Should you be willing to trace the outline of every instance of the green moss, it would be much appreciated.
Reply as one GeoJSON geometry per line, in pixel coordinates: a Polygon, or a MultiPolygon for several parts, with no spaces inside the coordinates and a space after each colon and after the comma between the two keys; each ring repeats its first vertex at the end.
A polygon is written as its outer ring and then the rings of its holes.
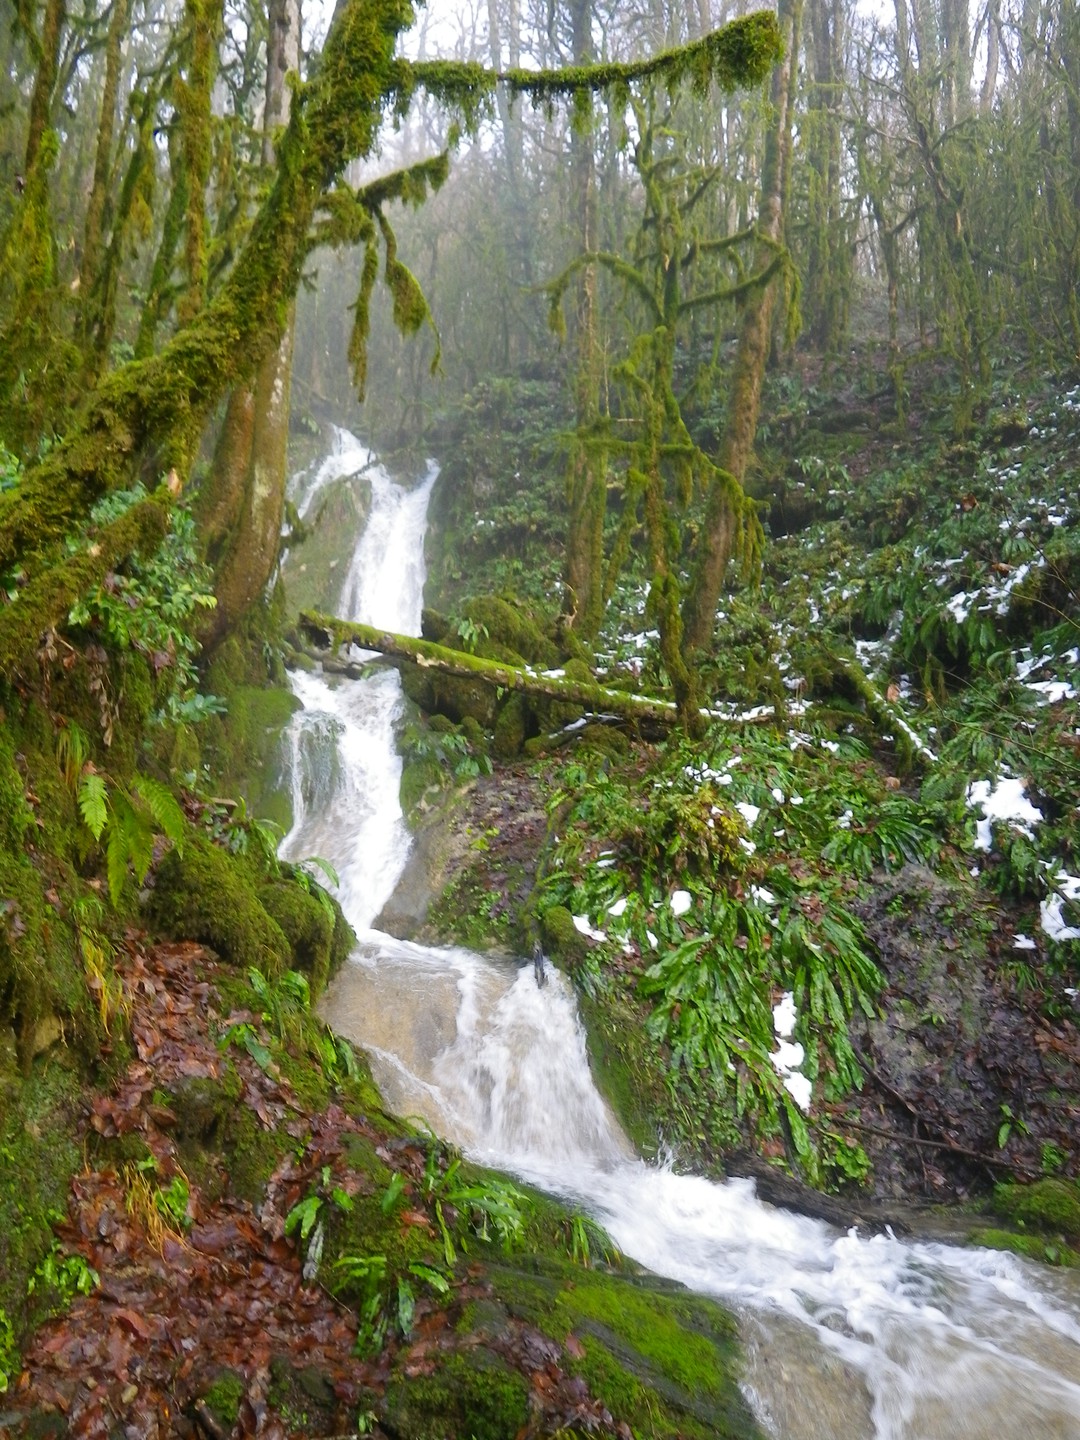
{"type": "Polygon", "coordinates": [[[394,1433],[410,1436],[410,1440],[508,1440],[522,1430],[529,1417],[528,1388],[522,1376],[510,1370],[496,1354],[482,1346],[438,1357],[438,1367],[433,1375],[395,1379],[387,1388],[384,1411],[394,1433]]]}
{"type": "Polygon", "coordinates": [[[580,963],[588,953],[588,947],[584,938],[576,929],[570,911],[563,906],[551,906],[543,911],[539,917],[545,950],[559,961],[571,968],[580,963]]]}
{"type": "Polygon", "coordinates": [[[352,942],[352,932],[339,907],[307,892],[293,880],[283,879],[264,884],[258,888],[258,899],[268,916],[279,925],[292,950],[292,966],[308,975],[313,1002],[321,995],[329,978],[346,958],[352,942]]]}
{"type": "Polygon", "coordinates": [[[300,703],[289,689],[265,684],[228,684],[228,662],[240,665],[231,640],[224,645],[225,655],[218,654],[206,682],[209,691],[224,696],[228,713],[205,720],[200,728],[203,755],[214,770],[223,793],[243,795],[249,812],[287,828],[292,819],[288,794],[281,785],[278,758],[282,732],[300,703]]]}
{"type": "Polygon", "coordinates": [[[165,933],[180,939],[196,939],[213,947],[225,960],[245,968],[253,966],[272,977],[291,965],[292,955],[290,944],[278,923],[269,916],[253,892],[248,874],[233,856],[200,837],[192,835],[181,854],[173,849],[160,865],[148,907],[151,918],[165,933]]]}
{"type": "Polygon", "coordinates": [[[529,708],[525,698],[521,693],[515,693],[508,698],[499,710],[495,724],[493,745],[494,753],[501,758],[509,759],[519,754],[526,738],[529,715],[529,708]]]}
{"type": "Polygon", "coordinates": [[[7,1314],[18,1336],[40,1318],[26,1292],[27,1280],[52,1241],[51,1219],[66,1212],[70,1180],[83,1164],[82,1150],[75,1137],[80,1088],[77,1071],[63,1049],[36,1063],[27,1077],[20,1077],[14,1066],[13,1044],[4,1040],[5,1031],[0,1026],[0,1092],[8,1097],[6,1105],[0,1108],[0,1309],[7,1314]]]}
{"type": "Polygon", "coordinates": [[[224,1135],[228,1187],[232,1195],[257,1207],[264,1197],[267,1181],[284,1155],[295,1147],[295,1142],[285,1131],[265,1130],[254,1112],[246,1106],[238,1106],[228,1118],[224,1135]]]}
{"type": "Polygon", "coordinates": [[[1068,1267],[1080,1267],[1080,1252],[1063,1244],[1052,1241],[1044,1237],[998,1229],[989,1228],[974,1231],[968,1236],[970,1243],[988,1248],[1012,1252],[1036,1262],[1068,1267]]]}
{"type": "Polygon", "coordinates": [[[1017,1224],[1080,1239],[1080,1186],[1064,1180],[1046,1178],[1029,1185],[1001,1184],[995,1187],[993,1202],[995,1210],[1017,1224]]]}
{"type": "Polygon", "coordinates": [[[579,993],[579,1006],[588,1035],[590,1064],[597,1086],[639,1152],[646,1155],[654,1154],[658,1147],[658,1138],[671,1120],[671,1099],[663,1064],[655,1046],[646,1034],[640,1012],[625,999],[609,990],[602,1000],[579,993]]]}
{"type": "Polygon", "coordinates": [[[216,1418],[229,1428],[235,1425],[239,1415],[240,1405],[246,1393],[246,1385],[243,1377],[233,1370],[225,1370],[218,1376],[204,1393],[203,1399],[216,1418]]]}
{"type": "Polygon", "coordinates": [[[760,1434],[737,1385],[736,1331],[733,1319],[717,1304],[644,1274],[625,1276],[584,1269],[546,1250],[531,1261],[533,1272],[494,1265],[490,1273],[497,1297],[511,1310],[563,1345],[572,1334],[585,1354],[562,1362],[579,1374],[615,1417],[643,1435],[717,1440],[721,1437],[755,1437],[760,1434]]]}

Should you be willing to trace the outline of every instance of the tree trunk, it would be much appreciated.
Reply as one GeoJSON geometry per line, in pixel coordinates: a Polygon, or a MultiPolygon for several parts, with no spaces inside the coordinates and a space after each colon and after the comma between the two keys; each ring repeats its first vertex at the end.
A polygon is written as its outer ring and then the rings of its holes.
{"type": "Polygon", "coordinates": [[[81,302],[79,333],[85,348],[95,329],[98,310],[95,293],[103,241],[103,232],[111,166],[121,73],[122,48],[131,8],[131,0],[113,0],[113,8],[106,39],[105,67],[92,187],[85,220],[79,283],[81,302]]]}
{"type": "MultiPolygon", "coordinates": [[[[209,557],[215,569],[216,609],[210,613],[205,643],[213,646],[263,594],[278,561],[285,496],[295,310],[295,301],[289,305],[285,328],[277,347],[262,359],[251,387],[238,387],[231,395],[211,477],[212,524],[203,530],[209,557]]],[[[270,0],[262,161],[269,167],[274,161],[274,132],[288,122],[290,98],[286,75],[298,71],[300,60],[300,0],[270,0]]]]}
{"type": "MultiPolygon", "coordinates": [[[[717,606],[738,526],[738,508],[743,480],[752,451],[757,427],[762,386],[770,348],[777,281],[776,276],[752,291],[744,301],[723,438],[707,500],[706,517],[683,610],[683,651],[688,655],[706,650],[711,642],[717,606]]],[[[765,273],[783,245],[784,158],[790,131],[801,23],[802,0],[780,0],[778,18],[784,42],[784,57],[773,73],[771,88],[773,118],[766,139],[757,230],[760,237],[753,269],[765,273]]]]}
{"type": "MultiPolygon", "coordinates": [[[[567,479],[568,527],[563,607],[573,627],[586,638],[593,638],[600,626],[603,610],[603,529],[606,506],[606,463],[604,457],[579,439],[572,448],[567,479]]],[[[599,416],[599,353],[596,334],[597,268],[590,263],[583,267],[578,278],[575,313],[576,374],[574,383],[577,436],[591,436],[599,416]]],[[[581,254],[589,254],[597,250],[597,206],[594,139],[591,125],[571,129],[571,172],[575,212],[580,223],[579,242],[581,254]]],[[[586,64],[592,61],[591,6],[588,0],[574,0],[572,13],[574,64],[586,64]]]]}
{"type": "Polygon", "coordinates": [[[47,0],[39,44],[39,61],[30,104],[29,123],[24,162],[24,176],[28,177],[33,169],[44,133],[49,124],[57,78],[60,44],[66,18],[66,0],[47,0]]]}

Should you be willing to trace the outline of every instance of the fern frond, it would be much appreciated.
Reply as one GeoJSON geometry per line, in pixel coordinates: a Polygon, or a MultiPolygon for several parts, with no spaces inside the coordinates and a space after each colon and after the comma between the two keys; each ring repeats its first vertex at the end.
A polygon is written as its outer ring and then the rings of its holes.
{"type": "Polygon", "coordinates": [[[106,851],[106,866],[110,899],[114,907],[118,906],[122,893],[127,874],[128,850],[126,839],[122,826],[113,823],[109,830],[106,851]]]}
{"type": "Polygon", "coordinates": [[[105,779],[94,771],[83,776],[79,784],[78,795],[78,805],[81,817],[96,841],[100,840],[102,834],[108,822],[109,803],[105,779]]]}
{"type": "Polygon", "coordinates": [[[89,740],[84,730],[74,721],[68,720],[56,736],[56,750],[58,763],[69,788],[75,790],[89,754],[89,740]]]}
{"type": "Polygon", "coordinates": [[[139,775],[132,787],[136,795],[143,801],[159,830],[180,850],[182,846],[186,828],[186,821],[183,811],[171,790],[164,784],[150,777],[139,775]]]}

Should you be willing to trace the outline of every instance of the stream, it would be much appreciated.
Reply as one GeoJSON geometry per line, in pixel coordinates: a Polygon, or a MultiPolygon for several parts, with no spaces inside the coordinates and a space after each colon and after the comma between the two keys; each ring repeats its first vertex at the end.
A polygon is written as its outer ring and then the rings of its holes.
{"type": "MultiPolygon", "coordinates": [[[[303,706],[290,725],[288,766],[296,821],[281,849],[290,859],[323,856],[339,871],[339,898],[359,937],[357,949],[323,1001],[325,1018],[367,1051],[387,1103],[401,1114],[420,1116],[478,1161],[516,1174],[595,1216],[622,1251],[656,1272],[723,1301],[738,1315],[747,1358],[744,1389],[768,1433],[790,1440],[1080,1440],[1080,1285],[1075,1272],[1044,1271],[1006,1253],[844,1232],[759,1202],[751,1181],[717,1183],[638,1160],[593,1084],[572,990],[558,972],[540,990],[529,965],[399,941],[372,927],[402,873],[410,843],[398,801],[401,764],[394,743],[403,700],[396,671],[381,667],[362,681],[296,671],[291,680],[303,706]]],[[[372,487],[371,515],[344,580],[338,614],[407,633],[418,633],[423,585],[423,537],[435,466],[416,482],[397,484],[354,437],[338,429],[331,455],[293,482],[298,509],[310,515],[324,486],[364,469],[372,487]]]]}

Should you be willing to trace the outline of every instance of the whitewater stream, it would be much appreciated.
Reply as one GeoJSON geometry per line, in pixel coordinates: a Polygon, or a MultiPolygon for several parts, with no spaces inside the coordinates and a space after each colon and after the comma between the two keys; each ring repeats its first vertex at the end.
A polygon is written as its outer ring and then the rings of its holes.
{"type": "MultiPolygon", "coordinates": [[[[339,898],[360,939],[356,950],[323,1003],[328,1020],[367,1051],[385,1097],[400,1114],[419,1115],[477,1160],[518,1174],[594,1215],[622,1251],[657,1272],[723,1301],[739,1315],[747,1355],[746,1392],[768,1433],[795,1440],[1080,1440],[1080,1290],[1074,1273],[1047,1271],[998,1252],[849,1234],[758,1202],[751,1181],[712,1182],[637,1160],[593,1084],[572,992],[558,973],[540,990],[530,966],[402,942],[371,928],[402,874],[410,843],[397,800],[401,768],[394,741],[402,703],[397,672],[384,667],[362,681],[297,672],[292,683],[303,705],[288,731],[295,825],[282,844],[285,856],[328,858],[340,874],[339,898]]],[[[312,514],[323,486],[363,470],[372,487],[371,514],[343,584],[338,613],[406,633],[418,633],[423,585],[423,537],[435,466],[417,482],[399,485],[345,431],[336,431],[333,454],[296,480],[294,497],[302,513],[312,514]]]]}

